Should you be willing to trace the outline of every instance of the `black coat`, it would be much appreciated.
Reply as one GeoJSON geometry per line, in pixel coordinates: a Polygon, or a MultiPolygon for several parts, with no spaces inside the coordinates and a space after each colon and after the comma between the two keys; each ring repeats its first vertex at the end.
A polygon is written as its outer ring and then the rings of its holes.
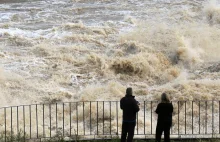
{"type": "Polygon", "coordinates": [[[158,114],[158,122],[172,122],[172,117],[173,107],[172,103],[159,103],[155,112],[158,114]]]}
{"type": "Polygon", "coordinates": [[[136,114],[139,110],[139,107],[136,100],[135,101],[134,96],[129,95],[131,96],[129,96],[127,95],[121,99],[120,102],[120,107],[123,111],[123,121],[135,121],[136,119],[136,114]]]}

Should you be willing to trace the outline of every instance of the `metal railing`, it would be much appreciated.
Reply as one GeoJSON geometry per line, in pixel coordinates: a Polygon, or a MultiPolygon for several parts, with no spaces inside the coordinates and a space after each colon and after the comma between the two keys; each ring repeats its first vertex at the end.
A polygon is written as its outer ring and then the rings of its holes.
{"type": "MultiPolygon", "coordinates": [[[[79,137],[82,138],[90,137],[95,138],[121,136],[122,111],[120,109],[120,105],[118,101],[89,101],[87,102],[73,102],[49,104],[38,104],[15,106],[0,108],[0,130],[1,138],[6,141],[8,137],[12,137],[15,135],[20,135],[24,139],[32,139],[49,138],[59,136],[73,138],[79,137]]],[[[220,101],[176,101],[172,103],[174,107],[173,118],[173,122],[171,130],[171,137],[184,138],[201,138],[220,137],[220,101]]],[[[158,103],[157,101],[144,101],[140,103],[140,110],[137,115],[135,134],[135,138],[154,138],[155,132],[156,130],[157,116],[154,112],[158,103]]]]}

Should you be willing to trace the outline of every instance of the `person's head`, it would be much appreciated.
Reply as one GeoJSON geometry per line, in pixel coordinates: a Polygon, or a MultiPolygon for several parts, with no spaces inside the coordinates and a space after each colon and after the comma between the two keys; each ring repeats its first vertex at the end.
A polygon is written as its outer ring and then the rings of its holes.
{"type": "Polygon", "coordinates": [[[130,87],[126,89],[126,96],[132,96],[132,88],[130,87]]]}
{"type": "Polygon", "coordinates": [[[170,101],[167,94],[166,93],[162,93],[161,98],[161,102],[164,103],[169,103],[170,101]]]}

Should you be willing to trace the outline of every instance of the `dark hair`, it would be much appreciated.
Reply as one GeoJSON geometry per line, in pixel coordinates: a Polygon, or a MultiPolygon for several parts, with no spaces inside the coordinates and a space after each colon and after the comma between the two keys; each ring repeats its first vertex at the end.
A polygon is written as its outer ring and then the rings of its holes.
{"type": "Polygon", "coordinates": [[[166,93],[162,93],[161,98],[161,102],[164,103],[169,103],[170,101],[166,93]]]}
{"type": "Polygon", "coordinates": [[[130,87],[126,89],[126,96],[132,96],[132,88],[130,87]]]}

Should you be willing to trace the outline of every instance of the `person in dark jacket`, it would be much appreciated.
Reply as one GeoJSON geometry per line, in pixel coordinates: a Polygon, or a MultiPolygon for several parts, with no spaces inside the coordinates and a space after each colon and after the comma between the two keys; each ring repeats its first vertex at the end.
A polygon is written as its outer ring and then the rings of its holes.
{"type": "Polygon", "coordinates": [[[166,93],[163,93],[161,96],[161,103],[159,103],[157,107],[155,112],[158,114],[157,124],[156,131],[156,142],[161,142],[161,138],[163,131],[164,133],[164,142],[170,142],[170,130],[172,123],[172,118],[173,106],[171,102],[170,104],[170,99],[169,101],[168,97],[166,93]]]}
{"type": "Polygon", "coordinates": [[[132,142],[134,134],[134,131],[136,123],[136,114],[139,110],[139,105],[138,101],[135,100],[135,96],[132,95],[132,88],[127,88],[125,97],[123,97],[120,101],[120,107],[123,111],[123,118],[122,127],[121,142],[126,142],[126,136],[127,138],[127,142],[132,142]],[[128,134],[128,138],[127,136],[128,134]]]}

